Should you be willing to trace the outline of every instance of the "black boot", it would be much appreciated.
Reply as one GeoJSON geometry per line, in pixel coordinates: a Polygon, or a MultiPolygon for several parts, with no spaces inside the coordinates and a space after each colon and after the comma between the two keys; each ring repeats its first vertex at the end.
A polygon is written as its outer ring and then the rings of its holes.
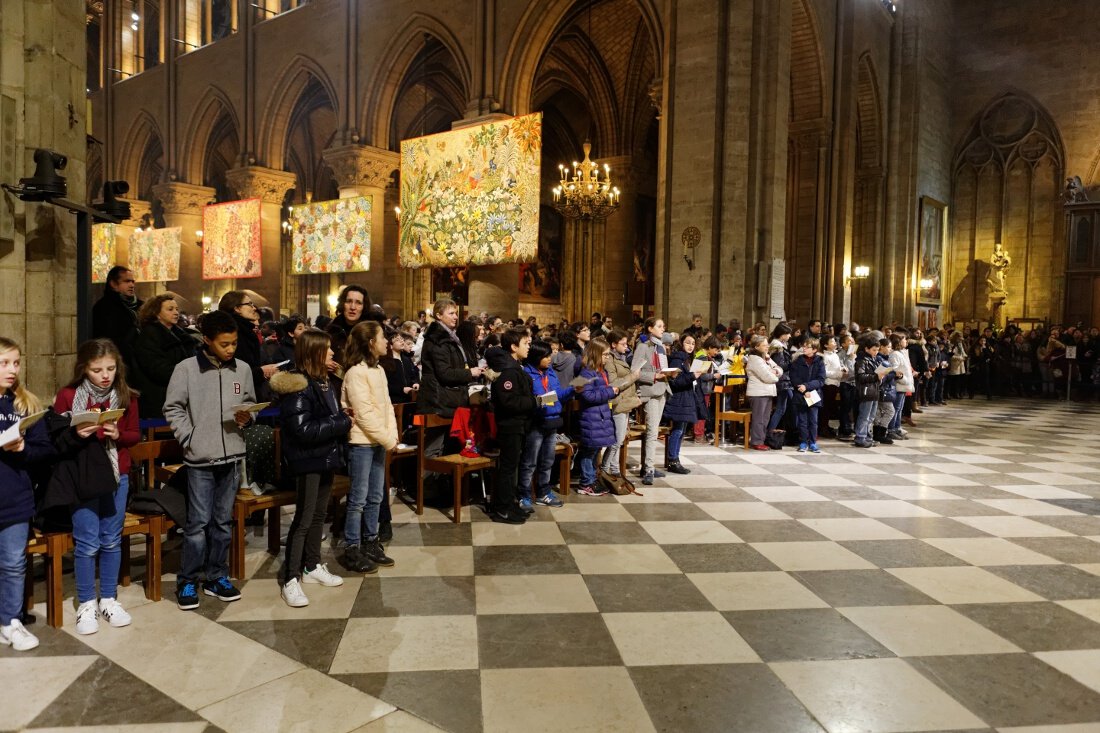
{"type": "Polygon", "coordinates": [[[673,461],[668,464],[666,468],[669,473],[685,475],[691,473],[690,469],[686,468],[678,461],[673,461]]]}
{"type": "Polygon", "coordinates": [[[363,553],[359,545],[350,545],[345,548],[344,553],[340,556],[339,561],[342,566],[351,572],[369,574],[377,572],[377,564],[369,557],[363,553]]]}
{"type": "Polygon", "coordinates": [[[365,541],[362,548],[362,555],[378,566],[387,567],[394,567],[395,561],[387,556],[380,541],[377,539],[365,541]]]}
{"type": "Polygon", "coordinates": [[[381,542],[386,543],[390,542],[393,537],[392,521],[384,521],[379,523],[379,533],[378,538],[381,542]]]}
{"type": "Polygon", "coordinates": [[[874,442],[884,444],[892,444],[895,442],[888,435],[885,427],[875,425],[873,429],[874,442]]]}

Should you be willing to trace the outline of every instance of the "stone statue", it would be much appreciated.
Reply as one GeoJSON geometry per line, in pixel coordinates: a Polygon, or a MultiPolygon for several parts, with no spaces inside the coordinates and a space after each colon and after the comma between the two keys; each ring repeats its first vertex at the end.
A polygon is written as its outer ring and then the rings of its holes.
{"type": "Polygon", "coordinates": [[[1083,203],[1088,201],[1088,196],[1080,176],[1074,176],[1066,179],[1066,184],[1064,194],[1064,200],[1066,204],[1079,203],[1083,203]]]}
{"type": "Polygon", "coordinates": [[[1011,259],[1007,252],[1004,251],[1002,243],[998,242],[994,244],[994,249],[990,262],[991,266],[987,280],[991,291],[994,293],[1007,295],[1006,284],[1006,280],[1007,272],[1011,265],[1011,259]]]}

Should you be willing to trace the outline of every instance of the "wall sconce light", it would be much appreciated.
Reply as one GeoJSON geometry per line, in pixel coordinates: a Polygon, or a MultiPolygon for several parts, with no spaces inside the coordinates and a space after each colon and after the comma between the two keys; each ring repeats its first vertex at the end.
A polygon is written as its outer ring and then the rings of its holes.
{"type": "Polygon", "coordinates": [[[851,287],[853,281],[867,279],[870,274],[870,267],[865,265],[859,265],[853,267],[851,275],[845,280],[845,285],[851,287]]]}
{"type": "Polygon", "coordinates": [[[327,297],[327,301],[331,309],[335,309],[338,304],[338,295],[334,294],[329,294],[327,297]]]}
{"type": "Polygon", "coordinates": [[[401,221],[401,207],[394,207],[394,213],[397,224],[400,225],[401,221]]]}
{"type": "Polygon", "coordinates": [[[196,238],[195,244],[200,247],[204,246],[203,245],[203,241],[204,235],[203,230],[195,230],[194,234],[196,238]]]}
{"type": "Polygon", "coordinates": [[[212,303],[212,297],[205,295],[201,297],[201,301],[204,307],[204,310],[209,310],[209,308],[212,303]]]}
{"type": "Polygon", "coordinates": [[[924,278],[919,281],[919,288],[922,290],[928,290],[932,288],[934,284],[934,281],[930,279],[924,278]]]}

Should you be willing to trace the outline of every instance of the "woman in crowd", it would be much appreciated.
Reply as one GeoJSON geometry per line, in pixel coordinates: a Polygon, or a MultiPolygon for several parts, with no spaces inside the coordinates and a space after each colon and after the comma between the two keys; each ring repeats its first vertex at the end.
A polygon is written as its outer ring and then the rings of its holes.
{"type": "Polygon", "coordinates": [[[771,417],[768,424],[768,432],[779,429],[787,409],[788,403],[792,396],[793,392],[788,374],[791,358],[788,346],[793,337],[793,332],[790,326],[784,323],[780,323],[773,330],[769,347],[771,358],[779,366],[783,373],[776,386],[776,398],[771,417]]]}
{"type": "Polygon", "coordinates": [[[142,418],[161,418],[168,383],[177,364],[196,353],[197,343],[190,334],[178,325],[180,313],[174,293],[163,293],[145,301],[138,313],[141,329],[134,343],[134,356],[138,373],[133,381],[140,389],[139,411],[142,418]]]}
{"type": "Polygon", "coordinates": [[[776,385],[783,371],[769,356],[768,340],[764,336],[755,335],[751,337],[745,363],[747,382],[746,394],[752,411],[750,422],[750,447],[756,450],[768,450],[765,440],[772,404],[776,394],[776,385]]]}
{"type": "Polygon", "coordinates": [[[333,360],[328,366],[330,372],[338,373],[343,360],[343,351],[351,331],[357,324],[370,317],[372,304],[367,290],[359,285],[352,284],[344,287],[338,295],[335,318],[323,329],[330,334],[334,356],[333,360]]]}
{"type": "Polygon", "coordinates": [[[969,355],[961,332],[957,331],[950,336],[950,353],[948,377],[950,381],[948,388],[949,396],[954,399],[962,399],[967,389],[969,355]]]}
{"type": "Polygon", "coordinates": [[[970,391],[971,397],[979,391],[983,392],[988,400],[992,400],[992,380],[995,351],[985,335],[981,335],[970,351],[971,380],[970,391]]]}

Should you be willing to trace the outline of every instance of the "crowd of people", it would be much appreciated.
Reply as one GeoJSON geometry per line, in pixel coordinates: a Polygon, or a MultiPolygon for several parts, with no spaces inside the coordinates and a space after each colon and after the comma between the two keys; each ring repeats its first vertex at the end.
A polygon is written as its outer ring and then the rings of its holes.
{"type": "MultiPolygon", "coordinates": [[[[241,486],[259,492],[275,488],[273,429],[280,427],[284,478],[296,491],[297,500],[279,580],[282,598],[290,607],[308,606],[307,585],[340,586],[344,581],[322,561],[322,538],[334,508],[330,496],[336,474],[347,473],[349,492],[329,531],[340,542],[339,563],[350,573],[370,573],[395,564],[385,551],[393,532],[384,469],[385,454],[411,438],[411,423],[398,424],[394,404],[415,402],[415,412],[446,417],[451,423],[425,431],[425,455],[493,453],[497,471],[486,509],[492,521],[522,525],[538,506],[561,507],[554,455],[559,442],[575,443],[579,496],[598,496],[626,478],[623,465],[649,486],[666,473],[689,474],[679,457],[684,440],[713,441],[715,399],[751,410],[750,444],[753,451],[784,448],[818,454],[822,438],[850,440],[862,448],[905,439],[914,414],[956,399],[1005,395],[1063,397],[1070,383],[1090,397],[1100,383],[1098,329],[972,331],[822,324],[741,327],[737,320],[709,328],[698,314],[677,334],[656,316],[620,328],[597,312],[587,321],[540,326],[534,318],[506,320],[484,313],[461,319],[456,303],[443,298],[413,320],[387,316],[360,285],[342,289],[334,318],[272,317],[249,291],[231,291],[192,323],[170,292],[140,302],[129,270],[116,266],[93,313],[93,339],[79,346],[73,376],[48,409],[22,384],[20,346],[0,338],[0,458],[0,642],[25,651],[39,642],[21,622],[25,548],[33,519],[59,509],[69,520],[74,540],[77,634],[132,623],[117,597],[122,528],[129,494],[130,448],[140,440],[139,418],[169,425],[185,454],[187,509],[175,595],[179,609],[196,609],[203,594],[227,603],[241,598],[227,567],[233,501],[241,486]],[[640,462],[628,461],[621,453],[633,420],[645,428],[640,462]],[[271,401],[279,409],[273,419],[260,412],[271,401]]],[[[449,477],[427,476],[429,490],[449,477]]]]}

